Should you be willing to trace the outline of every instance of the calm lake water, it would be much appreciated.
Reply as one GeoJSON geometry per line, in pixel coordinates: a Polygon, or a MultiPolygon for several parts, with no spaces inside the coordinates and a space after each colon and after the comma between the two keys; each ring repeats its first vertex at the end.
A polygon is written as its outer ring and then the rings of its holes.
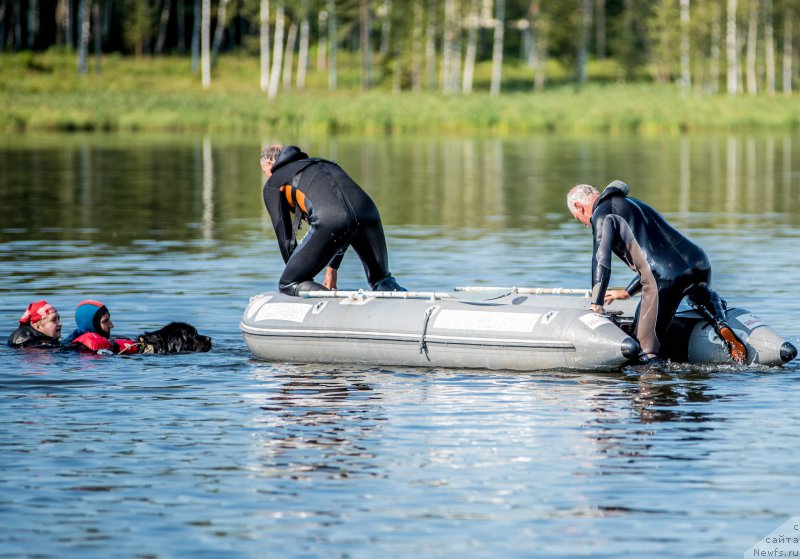
{"type": "MultiPolygon", "coordinates": [[[[674,366],[661,374],[627,369],[605,373],[350,368],[262,362],[250,359],[237,325],[250,296],[275,287],[283,265],[260,196],[259,149],[273,138],[104,136],[0,137],[0,333],[10,333],[28,302],[44,297],[62,312],[65,336],[74,326],[74,305],[88,297],[108,304],[119,336],[131,336],[174,320],[188,321],[215,340],[211,354],[100,357],[0,349],[0,557],[349,557],[738,557],[800,510],[800,363],[778,368],[674,366]]],[[[384,215],[393,273],[410,289],[446,290],[458,285],[588,287],[591,234],[568,215],[563,196],[572,183],[623,180],[705,248],[713,261],[715,286],[731,304],[752,310],[800,345],[798,282],[800,234],[800,138],[788,136],[692,136],[683,138],[327,139],[291,138],[314,154],[335,159],[372,194],[384,215]]],[[[340,287],[366,287],[359,262],[349,253],[340,275],[340,287]]],[[[612,282],[625,285],[631,276],[616,260],[612,282]]]]}

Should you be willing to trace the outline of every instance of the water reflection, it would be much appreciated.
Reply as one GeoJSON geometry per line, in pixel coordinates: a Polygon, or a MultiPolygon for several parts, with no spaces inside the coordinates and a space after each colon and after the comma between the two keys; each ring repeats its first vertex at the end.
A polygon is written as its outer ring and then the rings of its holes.
{"type": "MultiPolygon", "coordinates": [[[[352,139],[298,140],[311,154],[334,158],[364,185],[377,201],[387,226],[414,225],[493,229],[520,228],[551,229],[568,220],[563,201],[565,188],[576,182],[591,182],[600,186],[617,177],[627,181],[635,194],[665,212],[684,216],[714,212],[713,222],[732,225],[741,224],[742,215],[784,214],[792,225],[800,222],[800,144],[790,136],[689,136],[673,138],[581,138],[541,137],[505,140],[472,138],[443,140],[395,138],[366,142],[352,139]]],[[[123,245],[138,239],[219,239],[235,242],[245,232],[240,220],[265,218],[260,196],[262,177],[256,161],[260,143],[246,139],[188,138],[157,139],[134,136],[24,136],[20,138],[0,138],[0,193],[9,202],[0,209],[0,240],[15,238],[80,238],[123,245]]],[[[273,234],[266,226],[263,235],[273,234]]]]}

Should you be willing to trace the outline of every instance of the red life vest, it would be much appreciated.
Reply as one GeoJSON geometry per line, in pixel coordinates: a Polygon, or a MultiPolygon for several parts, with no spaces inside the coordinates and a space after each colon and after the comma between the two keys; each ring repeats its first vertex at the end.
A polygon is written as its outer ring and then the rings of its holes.
{"type": "Polygon", "coordinates": [[[120,354],[125,354],[138,353],[139,349],[137,344],[133,340],[117,338],[113,341],[98,334],[93,332],[87,332],[78,337],[73,340],[72,344],[79,344],[83,346],[87,349],[95,353],[100,351],[105,350],[120,354]]]}
{"type": "Polygon", "coordinates": [[[134,354],[139,352],[139,346],[134,340],[117,338],[113,341],[115,341],[118,347],[118,354],[134,354]]]}

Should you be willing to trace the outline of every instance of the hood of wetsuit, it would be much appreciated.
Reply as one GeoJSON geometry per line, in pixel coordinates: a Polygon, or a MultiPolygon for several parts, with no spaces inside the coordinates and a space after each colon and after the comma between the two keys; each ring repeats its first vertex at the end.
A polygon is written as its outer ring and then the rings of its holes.
{"type": "Polygon", "coordinates": [[[89,300],[85,300],[78,304],[75,313],[75,317],[77,328],[80,333],[93,332],[107,338],[108,334],[100,327],[100,321],[104,314],[109,312],[106,306],[101,302],[89,300]]]}
{"type": "Polygon", "coordinates": [[[621,180],[615,180],[608,184],[601,195],[596,200],[593,205],[595,209],[599,204],[612,197],[617,196],[626,196],[629,194],[630,190],[629,186],[621,180]]]}
{"type": "Polygon", "coordinates": [[[271,169],[273,173],[279,168],[289,163],[309,158],[310,157],[297,146],[286,146],[280,151],[276,160],[271,169]]]}

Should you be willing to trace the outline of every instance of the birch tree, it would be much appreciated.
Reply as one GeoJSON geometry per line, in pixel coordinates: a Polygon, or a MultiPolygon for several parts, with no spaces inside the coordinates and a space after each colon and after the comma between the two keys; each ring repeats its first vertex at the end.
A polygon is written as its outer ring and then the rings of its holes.
{"type": "Polygon", "coordinates": [[[38,20],[39,22],[38,13],[39,5],[38,0],[29,0],[28,9],[28,47],[31,51],[34,47],[38,30],[38,20]]]}
{"type": "Polygon", "coordinates": [[[361,90],[365,91],[370,89],[372,80],[371,73],[371,61],[372,57],[370,43],[370,27],[369,0],[360,0],[360,8],[359,12],[360,18],[360,38],[361,62],[361,90]]]}
{"type": "Polygon", "coordinates": [[[764,36],[766,84],[766,90],[769,96],[775,94],[775,50],[773,25],[772,0],[764,0],[764,36]]]}
{"type": "Polygon", "coordinates": [[[453,62],[452,62],[455,38],[454,22],[455,16],[455,0],[444,0],[444,23],[442,53],[442,63],[441,76],[442,91],[447,93],[452,91],[451,87],[452,81],[451,77],[453,62]]]}
{"type": "Polygon", "coordinates": [[[77,70],[79,75],[85,75],[88,70],[88,64],[87,60],[88,54],[88,46],[90,34],[90,0],[80,0],[79,9],[79,18],[80,26],[77,70]]]}
{"type": "MultiPolygon", "coordinates": [[[[501,87],[504,41],[505,19],[505,0],[496,0],[495,7],[495,17],[494,38],[492,64],[492,75],[490,89],[490,93],[493,97],[499,95],[501,87]]],[[[584,0],[587,4],[590,0],[584,0]]]]}
{"type": "Polygon", "coordinates": [[[318,16],[318,38],[317,61],[317,71],[324,71],[327,65],[326,61],[327,57],[327,35],[326,37],[327,19],[328,15],[326,10],[321,10],[318,16]]]}
{"type": "Polygon", "coordinates": [[[747,49],[746,54],[746,67],[747,89],[748,95],[755,95],[757,91],[756,62],[758,31],[758,0],[750,0],[750,14],[748,20],[747,49]]]}
{"type": "Polygon", "coordinates": [[[719,90],[720,68],[720,54],[721,32],[721,17],[722,12],[718,1],[714,0],[712,5],[711,16],[712,20],[711,25],[710,58],[711,58],[710,79],[710,89],[711,93],[716,94],[719,90]]]}
{"type": "Polygon", "coordinates": [[[336,90],[338,80],[336,63],[337,51],[336,21],[335,0],[328,0],[328,16],[327,20],[328,50],[328,86],[331,91],[336,90]]]}
{"type": "Polygon", "coordinates": [[[426,19],[427,23],[426,27],[425,50],[426,86],[427,89],[432,89],[435,85],[436,77],[436,47],[435,43],[436,29],[435,11],[433,9],[434,0],[428,0],[428,9],[426,13],[426,19]]]}
{"type": "Polygon", "coordinates": [[[792,70],[793,48],[793,21],[794,15],[792,11],[788,10],[784,19],[784,31],[783,54],[783,93],[788,96],[792,94],[792,70]]]}
{"type": "Polygon", "coordinates": [[[309,51],[310,27],[308,13],[308,1],[304,0],[302,10],[302,17],[300,25],[300,37],[298,57],[297,76],[297,86],[298,90],[304,90],[306,82],[306,75],[309,64],[309,51]]]}
{"type": "MultiPolygon", "coordinates": [[[[381,38],[379,51],[381,58],[386,58],[390,52],[390,43],[392,23],[392,15],[393,5],[392,0],[385,0],[381,6],[381,11],[382,15],[381,20],[381,38]]],[[[412,10],[415,8],[412,5],[412,10]]]]}
{"type": "Polygon", "coordinates": [[[155,54],[161,54],[163,51],[166,39],[167,25],[169,21],[172,2],[172,0],[163,0],[158,33],[157,38],[156,45],[154,50],[155,54]]]}
{"type": "Polygon", "coordinates": [[[94,35],[95,70],[95,75],[101,75],[101,59],[102,37],[102,31],[100,9],[100,3],[96,1],[93,5],[94,35]]]}
{"type": "Polygon", "coordinates": [[[605,16],[606,8],[606,0],[596,0],[595,14],[596,22],[595,24],[596,34],[595,42],[596,54],[597,59],[605,59],[606,55],[606,20],[605,16]]]}
{"type": "Polygon", "coordinates": [[[278,91],[282,67],[283,55],[283,49],[285,17],[284,9],[283,5],[279,4],[276,10],[275,32],[272,64],[268,94],[269,98],[276,98],[278,91]]]}
{"type": "Polygon", "coordinates": [[[727,79],[727,91],[729,95],[736,95],[738,92],[738,80],[739,66],[737,40],[737,23],[736,18],[737,4],[737,0],[728,0],[727,5],[726,47],[727,79]]]}
{"type": "Polygon", "coordinates": [[[297,24],[292,20],[287,36],[286,47],[284,55],[283,74],[283,87],[285,92],[291,91],[291,84],[293,68],[294,67],[293,58],[298,29],[297,24]]]}
{"type": "Polygon", "coordinates": [[[269,88],[270,68],[270,46],[269,23],[269,0],[260,0],[260,91],[267,92],[269,88]]]}
{"type": "Polygon", "coordinates": [[[587,80],[587,74],[586,69],[588,57],[588,42],[591,24],[591,0],[581,0],[580,7],[579,36],[577,58],[577,79],[580,84],[584,84],[587,80]]]}
{"type": "Polygon", "coordinates": [[[467,30],[467,42],[464,65],[462,91],[467,94],[472,93],[474,73],[477,51],[477,47],[478,33],[480,24],[479,15],[479,11],[480,7],[479,0],[471,0],[469,11],[466,22],[467,30]]]}
{"type": "Polygon", "coordinates": [[[225,29],[227,25],[227,7],[231,0],[220,0],[218,7],[217,22],[214,37],[211,58],[212,66],[216,63],[217,56],[224,36],[225,29]]]}
{"type": "Polygon", "coordinates": [[[412,23],[412,48],[411,71],[411,87],[412,91],[420,91],[422,87],[422,66],[423,36],[424,8],[422,4],[423,0],[414,0],[413,6],[412,23]]]}
{"type": "MultiPolygon", "coordinates": [[[[72,30],[73,24],[73,13],[71,0],[59,0],[57,12],[58,29],[63,33],[64,43],[68,51],[71,51],[73,46],[73,34],[72,30]]],[[[0,33],[4,28],[3,19],[0,14],[0,33]]],[[[5,43],[0,36],[0,48],[5,43]]],[[[2,9],[4,12],[6,3],[4,1],[2,9]]]]}
{"type": "Polygon", "coordinates": [[[680,28],[681,32],[680,47],[681,84],[683,90],[689,90],[691,86],[690,46],[690,0],[680,0],[680,28]]]}
{"type": "Polygon", "coordinates": [[[200,35],[201,51],[200,55],[201,59],[201,67],[202,85],[204,89],[209,89],[211,84],[210,32],[211,8],[211,0],[202,0],[201,29],[200,35]]]}

